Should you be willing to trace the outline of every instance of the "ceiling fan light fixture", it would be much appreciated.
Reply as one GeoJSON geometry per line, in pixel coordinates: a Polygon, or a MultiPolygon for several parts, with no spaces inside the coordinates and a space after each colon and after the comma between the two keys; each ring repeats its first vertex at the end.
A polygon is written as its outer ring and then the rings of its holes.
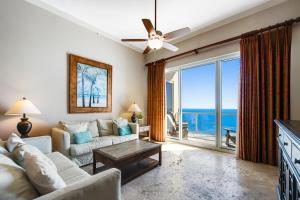
{"type": "Polygon", "coordinates": [[[157,38],[152,38],[154,39],[149,39],[148,42],[148,46],[152,49],[158,49],[162,48],[163,44],[163,41],[161,39],[157,38]]]}
{"type": "Polygon", "coordinates": [[[173,39],[182,36],[191,31],[188,27],[183,28],[163,34],[161,31],[157,30],[157,25],[156,21],[157,15],[157,10],[156,1],[158,0],[153,0],[155,1],[154,26],[153,25],[150,19],[143,18],[142,21],[147,31],[148,35],[148,39],[122,39],[123,42],[143,42],[147,41],[147,45],[143,52],[143,54],[148,54],[151,50],[155,50],[163,48],[174,52],[178,50],[178,47],[177,47],[172,44],[167,42],[173,39]]]}

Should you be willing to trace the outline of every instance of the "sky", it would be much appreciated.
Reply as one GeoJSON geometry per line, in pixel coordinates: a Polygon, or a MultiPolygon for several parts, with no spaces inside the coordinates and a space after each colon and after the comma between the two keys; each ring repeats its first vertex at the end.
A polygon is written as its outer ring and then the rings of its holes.
{"type": "MultiPolygon", "coordinates": [[[[215,109],[215,80],[216,68],[215,63],[212,63],[182,70],[182,108],[215,109]]],[[[236,60],[221,61],[222,69],[222,109],[237,109],[238,97],[239,77],[240,59],[234,59],[236,60]]]]}

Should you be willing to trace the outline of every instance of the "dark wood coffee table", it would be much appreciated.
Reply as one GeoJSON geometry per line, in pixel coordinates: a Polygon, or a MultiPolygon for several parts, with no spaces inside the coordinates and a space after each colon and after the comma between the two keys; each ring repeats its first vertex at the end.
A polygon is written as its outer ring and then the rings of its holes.
{"type": "Polygon", "coordinates": [[[94,174],[105,169],[114,167],[120,169],[122,173],[122,184],[124,184],[139,176],[156,167],[162,163],[161,144],[140,140],[134,140],[101,148],[93,150],[93,172],[94,174]],[[154,155],[159,153],[159,158],[160,159],[156,160],[149,157],[154,155]],[[105,165],[100,168],[96,168],[96,162],[100,162],[105,165]]]}

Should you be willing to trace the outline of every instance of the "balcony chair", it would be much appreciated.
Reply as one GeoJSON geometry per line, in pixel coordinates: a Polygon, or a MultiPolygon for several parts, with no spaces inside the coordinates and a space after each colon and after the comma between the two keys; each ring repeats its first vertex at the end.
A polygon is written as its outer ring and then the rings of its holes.
{"type": "MultiPolygon", "coordinates": [[[[174,114],[170,112],[168,112],[167,115],[167,120],[168,134],[173,137],[179,137],[179,124],[175,119],[174,114]]],[[[183,122],[182,125],[182,136],[185,140],[188,136],[188,124],[187,122],[183,122]]]]}
{"type": "Polygon", "coordinates": [[[236,133],[236,131],[232,129],[226,128],[223,129],[226,131],[226,136],[225,134],[226,140],[225,144],[229,147],[231,146],[229,143],[230,139],[235,145],[236,143],[236,136],[230,135],[231,131],[232,133],[236,133]]]}

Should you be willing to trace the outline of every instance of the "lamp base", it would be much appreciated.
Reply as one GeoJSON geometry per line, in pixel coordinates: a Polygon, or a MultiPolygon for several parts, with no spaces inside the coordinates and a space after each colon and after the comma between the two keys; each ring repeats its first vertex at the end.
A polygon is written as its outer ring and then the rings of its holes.
{"type": "Polygon", "coordinates": [[[20,134],[21,134],[21,138],[25,138],[28,137],[28,133],[29,133],[32,127],[32,124],[29,120],[28,122],[28,118],[21,118],[21,123],[20,121],[17,125],[17,129],[20,134]]]}
{"type": "Polygon", "coordinates": [[[136,114],[135,113],[135,111],[131,117],[131,121],[134,123],[138,122],[136,121],[138,120],[136,114]]]}

